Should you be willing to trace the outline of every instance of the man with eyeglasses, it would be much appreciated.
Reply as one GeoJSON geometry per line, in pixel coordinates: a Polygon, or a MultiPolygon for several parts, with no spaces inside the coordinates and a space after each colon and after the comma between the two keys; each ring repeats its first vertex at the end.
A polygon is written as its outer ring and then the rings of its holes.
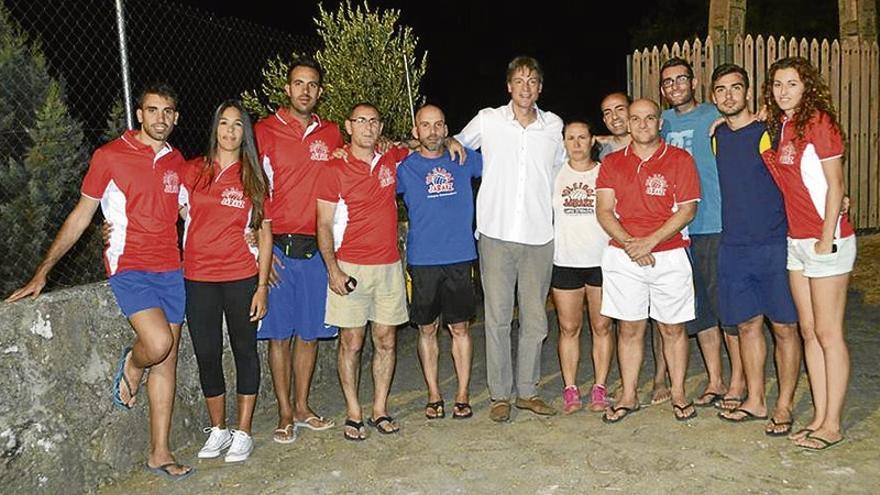
{"type": "Polygon", "coordinates": [[[254,130],[262,162],[270,188],[270,197],[266,204],[266,219],[270,220],[274,243],[275,270],[278,278],[270,289],[268,311],[258,331],[258,339],[269,339],[269,363],[277,402],[279,419],[272,439],[278,443],[286,444],[295,442],[297,427],[318,431],[333,428],[334,422],[315,413],[309,406],[309,392],[317,357],[318,339],[336,336],[337,329],[324,324],[327,287],[327,272],[316,245],[316,190],[322,169],[330,158],[332,151],[342,146],[341,132],[335,123],[323,120],[313,112],[322,92],[322,68],[316,61],[304,58],[291,62],[286,89],[290,104],[256,123],[254,130]],[[291,405],[290,386],[292,373],[294,381],[294,401],[291,405]],[[294,338],[293,353],[290,339],[294,338]]]}
{"type": "Polygon", "coordinates": [[[718,306],[718,286],[717,263],[722,228],[721,213],[721,196],[715,157],[711,149],[710,130],[714,122],[721,117],[714,105],[696,102],[694,95],[698,83],[690,63],[683,59],[675,57],[668,60],[661,67],[661,91],[670,108],[662,113],[663,124],[661,134],[668,144],[687,150],[694,157],[699,175],[702,198],[693,221],[686,228],[692,240],[689,252],[693,266],[696,295],[696,318],[687,324],[689,336],[696,336],[701,349],[707,373],[708,383],[702,394],[694,402],[699,407],[735,408],[742,400],[745,384],[735,327],[723,327],[731,368],[730,389],[725,385],[721,358],[722,336],[718,306]]]}
{"type": "Polygon", "coordinates": [[[377,152],[376,145],[384,128],[376,106],[361,102],[353,107],[345,124],[346,131],[351,137],[351,144],[344,147],[345,157],[332,159],[323,169],[317,190],[317,243],[327,267],[330,291],[327,298],[326,322],[339,327],[338,372],[345,399],[347,413],[343,435],[347,440],[360,441],[367,437],[358,396],[361,351],[365,340],[366,326],[370,322],[373,347],[372,370],[374,389],[371,418],[366,422],[382,434],[393,434],[399,432],[400,424],[387,412],[387,402],[396,361],[396,326],[408,322],[404,279],[397,242],[397,165],[410,153],[408,148],[394,147],[383,153],[377,152]]]}
{"type": "Polygon", "coordinates": [[[540,415],[553,415],[557,412],[538,395],[537,387],[540,377],[541,348],[549,330],[545,305],[551,280],[553,256],[552,187],[555,175],[565,161],[562,138],[563,122],[556,114],[538,109],[536,102],[543,89],[543,70],[536,59],[520,55],[507,66],[507,89],[512,100],[505,106],[482,109],[455,138],[462,144],[472,149],[480,148],[484,159],[483,177],[477,200],[477,225],[481,275],[484,293],[487,378],[491,400],[490,419],[497,422],[509,421],[515,385],[517,399],[513,405],[540,415]],[[519,305],[519,339],[517,350],[515,379],[510,336],[515,294],[519,305]]]}

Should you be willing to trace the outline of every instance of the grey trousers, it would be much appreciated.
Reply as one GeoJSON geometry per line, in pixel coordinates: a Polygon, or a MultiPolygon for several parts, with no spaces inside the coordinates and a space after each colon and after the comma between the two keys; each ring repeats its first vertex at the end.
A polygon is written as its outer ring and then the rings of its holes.
{"type": "Polygon", "coordinates": [[[548,324],[545,307],[551,279],[554,249],[552,241],[544,245],[528,245],[481,236],[478,244],[482,283],[484,294],[487,376],[491,400],[510,400],[513,394],[513,362],[511,344],[511,325],[513,314],[515,288],[519,309],[519,327],[518,350],[516,362],[516,392],[519,397],[528,398],[536,395],[537,385],[541,375],[540,366],[542,344],[548,333],[548,324]]]}

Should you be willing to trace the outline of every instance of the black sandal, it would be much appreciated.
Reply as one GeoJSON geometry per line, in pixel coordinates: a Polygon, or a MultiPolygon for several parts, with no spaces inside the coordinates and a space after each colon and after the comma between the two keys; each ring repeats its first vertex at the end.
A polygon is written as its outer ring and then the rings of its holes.
{"type": "Polygon", "coordinates": [[[382,416],[374,419],[370,418],[366,421],[370,426],[374,427],[379,433],[387,435],[394,434],[398,433],[400,429],[399,425],[395,427],[394,423],[395,419],[390,416],[382,416]],[[386,423],[390,425],[393,429],[387,430],[381,426],[386,423]]]}
{"type": "Polygon", "coordinates": [[[470,404],[465,402],[456,402],[454,405],[453,415],[453,419],[465,419],[473,417],[473,410],[470,404]],[[468,411],[464,413],[459,413],[463,410],[468,411]]]}
{"type": "Polygon", "coordinates": [[[426,404],[426,411],[425,415],[427,419],[431,420],[445,418],[445,410],[444,408],[445,404],[442,399],[434,402],[430,402],[426,404]],[[428,415],[428,410],[433,411],[434,416],[428,415]]]}
{"type": "Polygon", "coordinates": [[[365,432],[366,434],[365,427],[363,421],[356,421],[347,418],[345,422],[344,421],[343,435],[346,440],[353,441],[362,441],[366,439],[365,432]],[[345,427],[356,429],[359,435],[355,436],[349,434],[345,427]]]}

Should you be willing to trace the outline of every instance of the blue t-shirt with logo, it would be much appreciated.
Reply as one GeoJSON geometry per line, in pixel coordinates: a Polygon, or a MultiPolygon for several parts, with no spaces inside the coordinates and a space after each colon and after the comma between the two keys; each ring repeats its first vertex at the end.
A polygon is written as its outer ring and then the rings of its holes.
{"type": "Polygon", "coordinates": [[[471,179],[482,175],[482,155],[467,148],[467,158],[463,165],[453,161],[447,152],[437,158],[427,158],[418,153],[412,153],[399,165],[397,172],[397,191],[402,195],[408,211],[409,225],[407,244],[407,263],[415,266],[452,264],[473,260],[477,258],[474,235],[474,198],[471,179]]]}
{"type": "Polygon", "coordinates": [[[722,232],[721,203],[721,196],[715,157],[713,153],[709,131],[711,124],[721,116],[715,106],[704,103],[698,105],[688,113],[679,114],[673,109],[667,109],[662,114],[663,123],[661,134],[668,144],[687,150],[695,160],[700,180],[701,197],[695,217],[688,227],[689,234],[713,234],[722,232]]]}
{"type": "Polygon", "coordinates": [[[715,149],[719,176],[723,197],[722,211],[724,227],[720,242],[727,245],[763,245],[786,242],[787,222],[781,193],[771,176],[761,156],[761,149],[770,147],[770,139],[764,123],[756,121],[735,131],[723,123],[717,128],[715,136],[715,149]]]}

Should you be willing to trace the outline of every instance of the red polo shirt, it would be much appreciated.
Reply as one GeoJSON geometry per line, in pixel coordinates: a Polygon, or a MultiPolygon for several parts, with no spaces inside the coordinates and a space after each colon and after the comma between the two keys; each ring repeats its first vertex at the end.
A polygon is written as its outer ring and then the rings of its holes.
{"type": "MultiPolygon", "coordinates": [[[[794,239],[821,238],[826,196],[828,186],[822,166],[822,161],[842,157],[845,152],[841,135],[834,127],[829,116],[825,113],[817,112],[807,125],[802,140],[798,140],[795,125],[783,117],[780,141],[776,149],[767,149],[762,155],[774,179],[782,192],[788,224],[788,235],[794,239]]],[[[834,237],[841,238],[851,236],[854,232],[846,216],[840,216],[834,237]]]]}
{"type": "Polygon", "coordinates": [[[376,155],[370,164],[355,158],[348,147],[348,160],[335,159],[325,168],[318,189],[318,199],[330,202],[338,202],[334,228],[335,242],[339,246],[336,253],[337,259],[351,263],[366,265],[390,264],[399,260],[397,225],[396,180],[397,166],[409,153],[408,148],[393,148],[382,155],[376,155]]]}
{"type": "Polygon", "coordinates": [[[257,250],[249,247],[244,237],[251,221],[252,203],[245,194],[240,178],[241,164],[237,161],[221,171],[219,163],[214,162],[213,181],[209,183],[207,174],[204,170],[204,156],[187,162],[183,175],[180,204],[188,207],[183,241],[184,278],[195,281],[218,282],[241,280],[254,276],[258,271],[256,260],[257,250]]]}
{"type": "MultiPolygon", "coordinates": [[[[633,237],[646,237],[660,228],[677,210],[677,204],[700,200],[699,178],[694,161],[689,152],[668,144],[661,139],[659,147],[649,159],[643,161],[631,149],[631,145],[606,157],[597,179],[597,190],[614,190],[616,200],[615,211],[623,228],[633,237]]],[[[682,231],[657,245],[652,252],[656,252],[689,246],[686,226],[682,231]]],[[[609,244],[622,248],[620,244],[612,239],[609,244]]]]}
{"type": "Polygon", "coordinates": [[[109,243],[104,252],[105,268],[108,276],[130,270],[158,272],[180,269],[180,255],[177,243],[178,198],[181,172],[185,162],[182,155],[166,143],[158,153],[136,138],[139,131],[129,130],[117,139],[98,148],[93,154],[81,188],[83,195],[101,202],[102,214],[114,226],[109,243]]]}
{"type": "Polygon", "coordinates": [[[304,129],[298,120],[289,114],[287,109],[282,108],[274,114],[259,121],[255,126],[255,134],[263,167],[269,181],[270,197],[265,206],[265,218],[272,220],[272,233],[277,234],[293,234],[316,235],[316,186],[321,170],[331,158],[331,153],[344,145],[337,124],[321,120],[317,115],[313,115],[311,123],[304,129]]]}

